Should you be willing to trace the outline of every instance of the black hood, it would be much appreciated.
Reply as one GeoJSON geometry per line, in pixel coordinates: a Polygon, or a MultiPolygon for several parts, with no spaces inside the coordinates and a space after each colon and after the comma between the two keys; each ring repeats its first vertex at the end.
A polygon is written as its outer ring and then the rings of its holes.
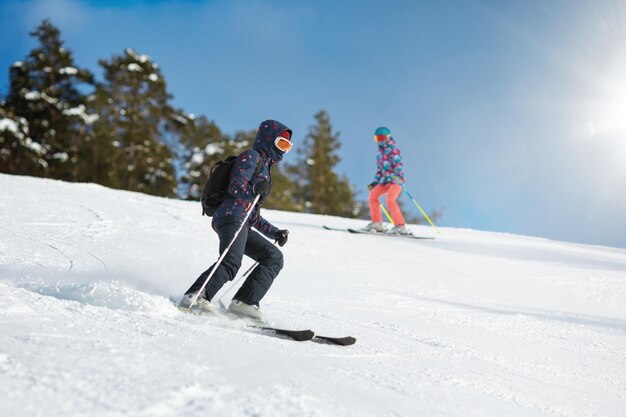
{"type": "Polygon", "coordinates": [[[253,149],[269,160],[270,164],[280,161],[283,157],[284,153],[277,148],[274,143],[279,134],[285,131],[288,131],[290,135],[290,140],[293,140],[291,129],[279,122],[274,120],[266,120],[260,124],[254,143],[253,149]]]}

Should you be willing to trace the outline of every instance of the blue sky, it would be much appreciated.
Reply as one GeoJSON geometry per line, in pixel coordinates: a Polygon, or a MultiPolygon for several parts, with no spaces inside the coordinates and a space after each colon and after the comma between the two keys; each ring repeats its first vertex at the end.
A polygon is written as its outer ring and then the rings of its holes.
{"type": "MultiPolygon", "coordinates": [[[[45,17],[59,27],[67,47],[73,51],[77,63],[101,76],[96,60],[120,54],[127,46],[150,56],[161,66],[175,105],[191,113],[207,115],[226,132],[255,128],[262,119],[275,118],[293,128],[296,142],[306,134],[317,110],[326,109],[342,142],[340,168],[362,190],[374,175],[376,149],[372,135],[378,125],[389,126],[402,151],[408,190],[427,211],[444,208],[440,225],[525,234],[579,242],[626,247],[626,4],[622,1],[491,1],[487,0],[429,1],[151,1],[5,0],[0,6],[0,90],[6,93],[9,64],[24,58],[35,43],[28,33],[45,17]]],[[[415,210],[407,198],[406,210],[415,210]]]]}

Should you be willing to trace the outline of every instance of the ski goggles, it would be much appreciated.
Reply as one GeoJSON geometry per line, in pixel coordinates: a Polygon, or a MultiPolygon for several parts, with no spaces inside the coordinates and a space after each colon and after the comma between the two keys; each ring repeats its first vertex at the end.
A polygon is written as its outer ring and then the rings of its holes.
{"type": "Polygon", "coordinates": [[[275,146],[281,151],[285,153],[289,152],[291,149],[293,145],[291,141],[284,137],[280,136],[278,136],[275,140],[275,146]]]}
{"type": "Polygon", "coordinates": [[[375,141],[378,142],[382,142],[388,139],[388,135],[384,134],[377,134],[379,135],[374,135],[375,141]]]}

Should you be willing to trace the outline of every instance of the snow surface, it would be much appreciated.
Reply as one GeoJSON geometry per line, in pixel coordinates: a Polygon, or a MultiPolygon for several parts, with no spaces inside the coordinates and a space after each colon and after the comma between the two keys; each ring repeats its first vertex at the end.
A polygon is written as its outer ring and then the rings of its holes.
{"type": "MultiPolygon", "coordinates": [[[[0,416],[464,416],[624,416],[626,408],[626,250],[576,244],[522,236],[445,228],[436,240],[412,240],[326,231],[320,225],[361,227],[364,221],[264,210],[267,219],[292,231],[284,251],[285,267],[261,305],[275,325],[293,328],[312,328],[324,335],[358,335],[358,343],[350,348],[292,341],[258,334],[229,319],[180,314],[168,298],[177,298],[217,256],[217,240],[198,204],[109,189],[99,186],[0,174],[0,416]]],[[[414,226],[416,234],[432,235],[430,227],[414,226]]],[[[252,263],[246,259],[242,271],[252,263]]]]}

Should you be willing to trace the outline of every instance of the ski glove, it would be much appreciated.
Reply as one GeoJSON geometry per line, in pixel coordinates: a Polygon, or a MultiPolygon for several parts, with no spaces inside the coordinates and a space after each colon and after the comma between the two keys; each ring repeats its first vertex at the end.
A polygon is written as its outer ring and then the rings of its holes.
{"type": "Polygon", "coordinates": [[[278,230],[276,233],[275,238],[279,246],[281,247],[285,245],[288,239],[288,237],[289,231],[285,229],[283,230],[278,230]]]}
{"type": "Polygon", "coordinates": [[[377,182],[373,182],[369,184],[368,183],[367,189],[371,191],[372,189],[378,185],[378,183],[377,182]]]}
{"type": "Polygon", "coordinates": [[[271,186],[269,182],[264,180],[262,180],[253,186],[253,192],[256,194],[261,196],[261,200],[263,200],[270,194],[271,186]]]}

